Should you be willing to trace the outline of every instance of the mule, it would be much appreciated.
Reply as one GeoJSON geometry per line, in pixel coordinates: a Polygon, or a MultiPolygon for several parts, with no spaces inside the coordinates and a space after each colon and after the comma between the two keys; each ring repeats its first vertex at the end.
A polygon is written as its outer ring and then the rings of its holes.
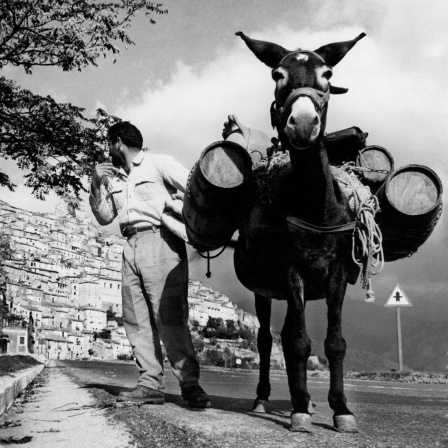
{"type": "Polygon", "coordinates": [[[238,31],[239,35],[256,57],[272,69],[272,77],[275,83],[275,100],[271,108],[272,125],[277,129],[282,148],[289,151],[291,170],[281,179],[276,196],[270,204],[252,204],[243,223],[234,256],[235,272],[243,285],[255,293],[256,312],[260,325],[257,344],[260,356],[260,373],[254,412],[265,412],[270,393],[269,372],[272,338],[270,330],[271,299],[287,300],[287,313],[281,335],[292,405],[291,430],[309,432],[311,428],[310,397],[307,388],[307,363],[311,350],[311,342],[306,330],[305,307],[307,301],[325,299],[328,310],[328,324],[325,342],[325,354],[328,360],[330,372],[329,404],[334,412],[333,420],[335,429],[344,432],[357,432],[356,420],[347,406],[343,382],[343,362],[347,345],[341,333],[341,315],[343,302],[348,282],[355,283],[360,268],[352,261],[352,235],[355,219],[345,196],[332,176],[323,138],[330,94],[345,93],[348,89],[332,86],[330,80],[334,67],[365,34],[361,34],[354,40],[326,45],[314,51],[297,50],[289,51],[276,44],[252,39],[238,31]]]}

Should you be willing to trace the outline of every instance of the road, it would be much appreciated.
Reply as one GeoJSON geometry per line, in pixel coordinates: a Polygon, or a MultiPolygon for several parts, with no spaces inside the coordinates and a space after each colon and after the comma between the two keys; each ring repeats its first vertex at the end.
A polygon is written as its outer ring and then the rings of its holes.
{"type": "MultiPolygon", "coordinates": [[[[360,433],[355,435],[340,434],[332,430],[332,412],[327,403],[328,380],[310,378],[308,384],[313,402],[317,405],[312,434],[300,434],[288,432],[290,404],[286,375],[272,374],[272,393],[269,413],[263,416],[252,414],[250,410],[254,397],[257,380],[257,374],[231,370],[213,370],[203,369],[201,373],[201,383],[212,399],[212,409],[200,412],[189,410],[181,398],[178,384],[168,367],[166,377],[166,395],[167,403],[163,406],[147,406],[139,408],[139,413],[135,413],[133,418],[138,420],[140,414],[144,414],[143,422],[152,417],[165,419],[204,437],[219,442],[220,446],[237,447],[255,446],[354,447],[448,447],[448,389],[447,385],[425,384],[411,384],[346,380],[345,385],[349,407],[356,416],[360,433]]],[[[87,388],[106,390],[112,397],[125,388],[133,388],[138,377],[136,367],[130,363],[95,362],[85,361],[58,361],[58,365],[75,377],[87,388]]]]}

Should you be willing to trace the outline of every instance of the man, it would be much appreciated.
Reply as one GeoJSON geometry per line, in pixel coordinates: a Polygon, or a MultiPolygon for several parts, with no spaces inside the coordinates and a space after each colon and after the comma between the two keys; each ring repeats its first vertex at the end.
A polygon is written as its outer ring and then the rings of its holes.
{"type": "Polygon", "coordinates": [[[210,406],[210,399],[199,385],[199,370],[188,326],[188,263],[185,242],[161,225],[161,217],[165,202],[178,190],[185,192],[188,171],[173,158],[167,155],[153,154],[142,150],[143,140],[140,131],[129,122],[119,122],[111,127],[108,133],[109,147],[112,163],[97,164],[92,174],[90,204],[94,214],[100,225],[107,225],[117,217],[123,236],[127,238],[123,253],[123,274],[122,293],[124,326],[135,355],[140,374],[137,386],[132,391],[119,393],[118,400],[142,403],[164,403],[164,376],[162,352],[160,342],[161,337],[173,368],[173,372],[179,381],[183,397],[191,407],[205,408],[210,406]]]}

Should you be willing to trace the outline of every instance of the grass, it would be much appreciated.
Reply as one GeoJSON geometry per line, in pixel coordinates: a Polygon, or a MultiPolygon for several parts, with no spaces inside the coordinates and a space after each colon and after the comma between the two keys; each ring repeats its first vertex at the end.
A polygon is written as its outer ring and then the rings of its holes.
{"type": "Polygon", "coordinates": [[[8,375],[31,367],[41,364],[41,363],[32,357],[28,356],[20,355],[5,355],[0,357],[0,376],[8,375]]]}
{"type": "Polygon", "coordinates": [[[418,372],[402,371],[391,371],[389,372],[347,372],[344,378],[351,379],[372,380],[394,382],[412,383],[435,384],[448,384],[448,374],[444,373],[418,372]]]}

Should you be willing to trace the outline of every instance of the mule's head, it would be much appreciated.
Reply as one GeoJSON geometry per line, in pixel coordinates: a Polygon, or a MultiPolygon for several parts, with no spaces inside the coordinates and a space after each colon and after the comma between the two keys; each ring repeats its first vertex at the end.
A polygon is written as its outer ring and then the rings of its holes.
{"type": "Polygon", "coordinates": [[[329,81],[333,72],[333,68],[357,42],[365,36],[364,32],[353,40],[329,44],[312,51],[299,50],[289,51],[278,45],[268,42],[251,39],[242,33],[242,32],[235,33],[242,38],[250,49],[258,58],[272,69],[272,77],[276,84],[275,93],[275,100],[271,108],[272,125],[276,127],[282,141],[287,141],[289,145],[297,149],[310,148],[323,133],[326,123],[326,115],[330,94],[346,93],[348,89],[340,88],[332,86],[329,81]]]}

